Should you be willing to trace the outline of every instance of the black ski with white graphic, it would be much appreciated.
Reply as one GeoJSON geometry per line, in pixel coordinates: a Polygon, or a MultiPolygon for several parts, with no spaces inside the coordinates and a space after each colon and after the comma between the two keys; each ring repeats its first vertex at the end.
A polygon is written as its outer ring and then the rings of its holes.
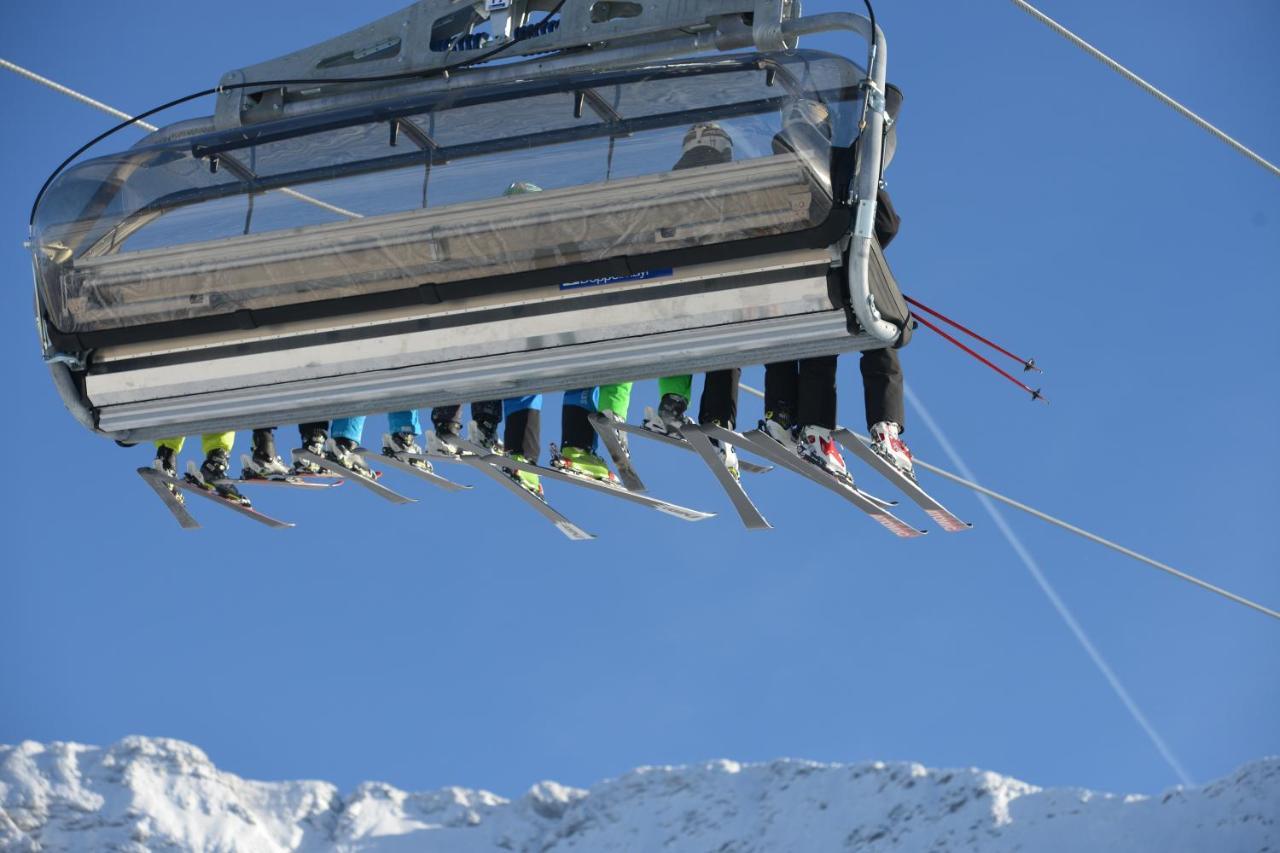
{"type": "Polygon", "coordinates": [[[189,494],[198,496],[253,520],[273,529],[286,529],[294,527],[293,523],[282,521],[266,515],[252,508],[222,497],[215,492],[182,478],[173,478],[153,469],[139,469],[140,475],[145,471],[151,472],[142,476],[165,486],[171,485],[189,494]]]}
{"type": "Polygon", "coordinates": [[[412,454],[399,452],[392,455],[384,451],[380,454],[374,454],[366,448],[357,448],[354,453],[365,456],[374,455],[380,463],[424,480],[437,487],[449,492],[458,492],[470,490],[472,486],[455,483],[433,472],[426,471],[411,464],[411,460],[428,462],[432,460],[426,454],[412,454]]]}
{"type": "Polygon", "coordinates": [[[971,529],[972,525],[957,517],[926,492],[912,479],[861,441],[855,434],[844,428],[838,428],[833,435],[845,447],[895,485],[912,501],[924,510],[926,514],[946,532],[959,532],[971,529]]]}
{"type": "MultiPolygon", "coordinates": [[[[612,423],[612,427],[632,435],[640,436],[682,450],[696,453],[695,449],[681,436],[660,433],[647,429],[643,426],[626,423],[612,423]]],[[[745,460],[739,460],[740,470],[755,474],[762,474],[773,470],[773,466],[761,465],[745,460]]]]}
{"type": "Polygon", "coordinates": [[[492,479],[511,492],[560,531],[566,537],[575,541],[586,541],[596,539],[594,535],[582,529],[552,507],[544,500],[531,492],[499,468],[484,459],[495,458],[505,464],[510,461],[505,457],[495,456],[482,446],[460,438],[451,440],[463,451],[456,455],[443,453],[427,453],[428,458],[464,464],[492,479]]]}
{"type": "Polygon", "coordinates": [[[302,460],[331,471],[346,481],[358,485],[395,504],[402,505],[416,503],[415,499],[404,496],[387,487],[382,485],[375,479],[361,475],[322,456],[303,449],[296,449],[292,451],[292,456],[295,461],[302,460]]]}
{"type": "Polygon", "coordinates": [[[179,496],[172,491],[166,483],[170,478],[153,468],[137,468],[137,472],[162,501],[183,529],[198,529],[202,526],[189,511],[179,496]]]}
{"type": "Polygon", "coordinates": [[[598,493],[605,494],[639,504],[686,521],[701,521],[715,516],[715,514],[699,511],[647,496],[631,492],[621,486],[608,484],[585,475],[574,474],[554,467],[547,467],[497,456],[488,456],[483,460],[492,464],[498,464],[532,473],[551,480],[582,487],[598,493]]]}
{"type": "Polygon", "coordinates": [[[755,530],[771,529],[771,525],[755,506],[737,478],[726,468],[720,454],[711,443],[706,430],[713,427],[706,427],[687,421],[681,432],[682,439],[702,460],[710,470],[729,498],[743,523],[748,529],[755,530]]]}
{"type": "Polygon", "coordinates": [[[760,429],[756,429],[744,434],[748,442],[746,447],[778,465],[789,469],[833,492],[868,515],[895,535],[902,538],[915,538],[925,535],[926,531],[915,528],[898,518],[886,508],[881,500],[872,498],[851,485],[791,453],[774,439],[760,429]]]}
{"type": "Polygon", "coordinates": [[[598,412],[589,414],[589,420],[612,459],[624,487],[632,493],[646,493],[647,488],[634,468],[629,451],[620,439],[618,431],[621,425],[603,414],[598,412]]]}

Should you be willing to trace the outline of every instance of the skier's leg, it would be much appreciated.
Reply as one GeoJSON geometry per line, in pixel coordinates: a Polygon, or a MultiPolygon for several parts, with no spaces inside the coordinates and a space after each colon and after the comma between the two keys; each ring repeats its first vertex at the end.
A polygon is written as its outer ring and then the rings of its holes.
{"type": "Polygon", "coordinates": [[[728,429],[734,429],[737,422],[737,412],[738,394],[741,371],[740,367],[731,369],[713,371],[706,374],[698,419],[700,423],[716,423],[728,429]]]}
{"type": "MultiPolygon", "coordinates": [[[[423,454],[423,448],[417,444],[416,438],[422,433],[418,412],[414,409],[388,413],[389,433],[384,437],[383,450],[384,455],[394,456],[399,453],[418,455],[423,454]]],[[[421,470],[429,472],[433,469],[427,461],[419,459],[413,459],[408,463],[421,470]]]]}
{"type": "MultiPolygon", "coordinates": [[[[537,463],[540,444],[540,420],[542,404],[542,395],[530,395],[503,400],[505,419],[505,444],[508,454],[528,462],[537,463]]],[[[507,468],[508,473],[527,489],[541,497],[542,491],[539,475],[507,468]]]]}
{"type": "Polygon", "coordinates": [[[212,488],[217,494],[225,499],[240,503],[245,506],[250,506],[249,500],[237,490],[233,484],[229,482],[229,457],[234,445],[235,432],[207,433],[202,436],[202,448],[206,456],[200,468],[200,478],[205,488],[212,488]]]}
{"type": "Polygon", "coordinates": [[[504,400],[503,404],[505,419],[505,445],[508,452],[520,455],[530,462],[536,462],[539,454],[540,440],[540,419],[542,404],[542,395],[531,395],[504,400]]]}
{"type": "Polygon", "coordinates": [[[623,421],[627,420],[633,385],[632,381],[601,386],[599,389],[597,405],[598,410],[602,412],[611,412],[623,421]]]}
{"type": "Polygon", "coordinates": [[[421,435],[421,425],[417,410],[408,410],[388,413],[388,424],[390,432],[394,434],[402,433],[414,436],[421,435]]]}
{"type": "Polygon", "coordinates": [[[838,446],[832,435],[837,418],[836,355],[801,360],[799,364],[799,398],[797,408],[797,423],[801,455],[836,476],[847,477],[848,471],[838,446]]]}
{"type": "Polygon", "coordinates": [[[656,432],[665,433],[679,429],[685,421],[685,414],[691,397],[692,375],[682,375],[660,378],[659,383],[660,404],[656,415],[652,417],[646,416],[644,427],[656,432]]]}
{"type": "Polygon", "coordinates": [[[664,397],[671,393],[684,398],[687,402],[691,397],[693,375],[682,375],[680,376],[664,377],[659,379],[658,388],[660,397],[664,397]]]}
{"type": "Polygon", "coordinates": [[[253,429],[251,442],[252,450],[251,454],[242,458],[243,463],[242,477],[263,479],[286,477],[289,473],[289,469],[277,453],[274,438],[274,427],[253,429]]]}
{"type": "Polygon", "coordinates": [[[892,348],[863,352],[860,367],[863,378],[867,422],[872,442],[871,449],[893,464],[906,475],[914,479],[913,461],[910,450],[900,436],[905,430],[904,384],[900,360],[897,351],[892,348]]]}
{"type": "Polygon", "coordinates": [[[215,433],[209,433],[202,435],[202,450],[207,456],[216,451],[220,450],[224,454],[229,456],[234,447],[235,433],[236,432],[215,433]]]}
{"type": "Polygon", "coordinates": [[[332,447],[331,451],[326,453],[326,458],[363,476],[374,477],[372,469],[353,451],[361,445],[366,416],[353,417],[334,420],[331,425],[332,447]]]}
{"type": "MultiPolygon", "coordinates": [[[[325,452],[325,447],[329,437],[329,421],[303,423],[298,426],[301,442],[301,448],[317,456],[322,456],[325,452]]],[[[314,475],[323,473],[324,469],[320,466],[305,460],[299,459],[294,462],[294,473],[301,475],[314,475]]]]}
{"type": "Polygon", "coordinates": [[[798,363],[794,360],[765,365],[765,393],[764,406],[766,423],[772,422],[789,431],[796,423],[799,389],[798,363]]]}
{"type": "MultiPolygon", "coordinates": [[[[155,441],[156,453],[153,463],[153,467],[170,477],[177,477],[177,457],[185,443],[185,437],[177,437],[155,441]]],[[[174,491],[173,487],[169,488],[174,491]]]]}
{"type": "Polygon", "coordinates": [[[589,421],[589,415],[597,411],[596,398],[597,388],[585,388],[566,391],[563,395],[561,449],[574,448],[596,454],[598,437],[589,421]]]}
{"type": "MultiPolygon", "coordinates": [[[[740,380],[741,368],[734,368],[709,372],[705,376],[698,421],[703,424],[716,424],[728,429],[735,429],[737,419],[738,384],[740,380]]],[[[739,477],[740,469],[735,449],[731,445],[713,439],[712,443],[718,451],[725,466],[735,477],[739,477]]]]}
{"type": "Polygon", "coordinates": [[[798,366],[798,394],[796,414],[798,426],[819,426],[831,431],[835,428],[837,416],[837,388],[836,381],[837,357],[833,355],[801,360],[798,366]]]}
{"type": "Polygon", "coordinates": [[[613,482],[617,479],[598,452],[598,436],[590,421],[590,415],[597,411],[597,399],[598,391],[595,387],[565,391],[562,409],[562,439],[559,458],[552,463],[566,471],[584,475],[597,480],[613,482]]]}
{"type": "Polygon", "coordinates": [[[887,422],[898,424],[900,431],[905,431],[904,385],[900,359],[897,350],[887,348],[862,352],[860,367],[863,382],[867,427],[871,427],[878,423],[887,422]]]}

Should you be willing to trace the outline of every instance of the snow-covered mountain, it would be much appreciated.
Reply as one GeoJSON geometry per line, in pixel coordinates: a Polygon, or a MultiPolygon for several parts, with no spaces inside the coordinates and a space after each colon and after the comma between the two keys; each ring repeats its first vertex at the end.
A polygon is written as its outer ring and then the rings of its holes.
{"type": "Polygon", "coordinates": [[[487,792],[452,788],[413,795],[384,784],[366,783],[347,796],[325,782],[254,783],[217,769],[200,749],[180,741],[132,737],[106,749],[67,743],[0,746],[0,850],[5,851],[351,851],[521,851],[647,851],[744,853],[748,851],[1037,851],[1043,853],[1074,851],[1188,851],[1222,853],[1280,851],[1280,758],[1256,762],[1213,784],[1152,797],[1106,795],[1078,789],[1045,789],[977,769],[933,770],[914,764],[827,765],[788,759],[750,766],[723,760],[695,766],[643,768],[583,791],[544,781],[513,802],[487,792]]]}

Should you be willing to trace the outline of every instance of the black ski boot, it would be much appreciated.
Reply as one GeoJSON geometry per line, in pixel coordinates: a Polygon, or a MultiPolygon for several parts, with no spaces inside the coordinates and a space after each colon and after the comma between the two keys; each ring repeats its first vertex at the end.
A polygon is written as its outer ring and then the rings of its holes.
{"type": "Polygon", "coordinates": [[[687,421],[686,412],[688,405],[688,400],[683,396],[669,392],[662,397],[656,415],[652,410],[647,408],[643,426],[649,431],[664,435],[678,434],[687,421]]]}
{"type": "MultiPolygon", "coordinates": [[[[303,439],[303,445],[301,449],[319,457],[325,457],[328,440],[328,432],[324,429],[316,428],[309,431],[303,439]]],[[[299,476],[320,476],[330,473],[323,467],[307,460],[299,459],[294,462],[293,473],[299,476]]]]}
{"type": "Polygon", "coordinates": [[[207,491],[213,492],[225,500],[247,507],[251,507],[251,501],[241,493],[228,478],[229,464],[227,451],[216,447],[206,457],[198,471],[189,471],[185,478],[190,482],[207,491]]]}
{"type": "Polygon", "coordinates": [[[177,453],[170,447],[161,445],[157,447],[155,458],[153,462],[153,467],[165,475],[172,478],[177,478],[177,453]]]}
{"type": "Polygon", "coordinates": [[[473,421],[475,431],[471,438],[473,442],[482,446],[491,453],[495,455],[504,455],[505,450],[502,439],[499,435],[499,423],[485,420],[473,421]]]}
{"type": "Polygon", "coordinates": [[[290,474],[290,470],[277,453],[274,441],[274,429],[254,429],[252,437],[252,455],[242,456],[242,478],[247,479],[283,479],[290,474]]]}

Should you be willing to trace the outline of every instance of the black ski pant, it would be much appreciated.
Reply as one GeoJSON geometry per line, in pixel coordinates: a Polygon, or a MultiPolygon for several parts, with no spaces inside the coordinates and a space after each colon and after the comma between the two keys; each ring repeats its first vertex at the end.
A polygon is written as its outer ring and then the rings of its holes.
{"type": "Polygon", "coordinates": [[[878,350],[863,351],[860,366],[863,383],[867,428],[883,421],[895,422],[905,433],[904,381],[898,350],[887,348],[878,350]]]}
{"type": "Polygon", "coordinates": [[[528,462],[537,463],[540,450],[540,426],[541,410],[536,408],[529,408],[511,412],[505,417],[504,444],[507,452],[522,455],[528,462]]]}
{"type": "Polygon", "coordinates": [[[836,424],[837,393],[836,382],[836,356],[825,356],[795,361],[777,362],[765,366],[765,415],[788,427],[818,426],[833,429],[836,424]]]}
{"type": "MultiPolygon", "coordinates": [[[[487,430],[495,429],[502,420],[503,412],[502,400],[472,402],[470,409],[472,419],[487,430]]],[[[463,404],[435,407],[431,413],[431,420],[437,431],[448,431],[457,434],[461,432],[463,404]]]]}
{"type": "Polygon", "coordinates": [[[715,422],[727,429],[735,429],[737,424],[738,395],[741,372],[740,367],[709,372],[704,376],[704,385],[699,407],[698,422],[704,424],[715,422]]]}

